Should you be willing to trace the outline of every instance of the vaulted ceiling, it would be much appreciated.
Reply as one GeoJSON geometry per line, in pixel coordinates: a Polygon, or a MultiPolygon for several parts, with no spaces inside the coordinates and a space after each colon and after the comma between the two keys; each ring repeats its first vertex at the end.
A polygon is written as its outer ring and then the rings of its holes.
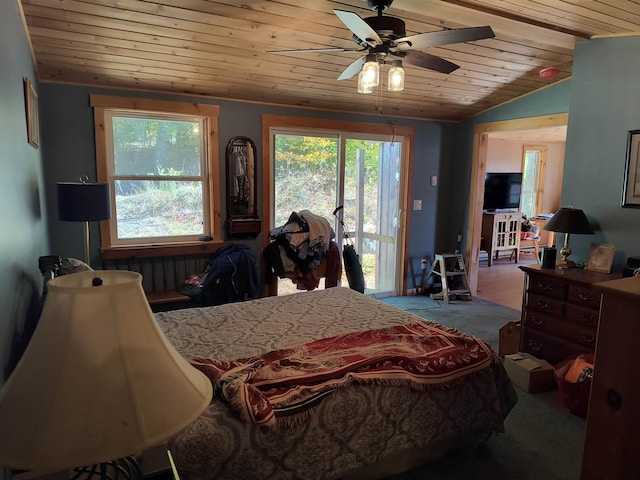
{"type": "Polygon", "coordinates": [[[189,94],[357,113],[449,121],[459,121],[570,76],[575,45],[594,36],[640,32],[640,1],[622,0],[396,0],[384,14],[405,20],[407,35],[449,29],[490,25],[496,38],[429,48],[423,50],[461,66],[449,75],[405,64],[405,91],[389,92],[382,86],[369,95],[357,94],[357,78],[337,81],[339,74],[363,53],[359,52],[267,53],[271,50],[333,47],[349,49],[356,47],[352,35],[332,10],[352,11],[364,18],[376,15],[363,0],[267,0],[234,2],[230,0],[19,0],[22,7],[40,81],[189,94]],[[541,78],[539,71],[551,67],[559,69],[552,79],[541,78]]]}

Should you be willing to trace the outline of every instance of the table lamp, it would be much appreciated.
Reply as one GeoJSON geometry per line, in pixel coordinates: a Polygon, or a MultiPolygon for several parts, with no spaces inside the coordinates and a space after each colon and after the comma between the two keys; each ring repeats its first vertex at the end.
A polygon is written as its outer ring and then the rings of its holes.
{"type": "Polygon", "coordinates": [[[91,471],[104,477],[112,469],[125,470],[135,478],[141,476],[133,455],[161,444],[194,421],[210,403],[213,388],[207,377],[188,363],[166,339],[156,322],[144,295],[140,273],[114,270],[81,272],[60,276],[49,281],[48,292],[39,323],[23,356],[0,393],[0,465],[23,470],[60,470],[91,471]]]}
{"type": "Polygon", "coordinates": [[[562,264],[559,266],[572,267],[576,264],[568,259],[571,254],[571,250],[569,246],[569,240],[570,234],[593,234],[594,232],[586,216],[582,210],[573,208],[573,205],[567,208],[565,207],[559,209],[547,223],[543,228],[545,230],[562,233],[565,233],[564,244],[560,252],[562,256],[562,264]]]}
{"type": "Polygon", "coordinates": [[[59,219],[65,221],[71,221],[84,222],[84,237],[85,263],[90,266],[89,221],[97,221],[106,220],[111,218],[110,193],[109,183],[87,183],[88,177],[82,176],[79,183],[61,182],[57,184],[58,208],[59,219]]]}

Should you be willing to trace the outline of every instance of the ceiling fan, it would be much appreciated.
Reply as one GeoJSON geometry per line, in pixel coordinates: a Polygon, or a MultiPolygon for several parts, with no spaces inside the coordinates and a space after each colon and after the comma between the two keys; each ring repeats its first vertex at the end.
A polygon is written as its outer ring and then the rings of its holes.
{"type": "Polygon", "coordinates": [[[361,18],[357,13],[334,9],[333,11],[353,34],[353,40],[360,48],[330,48],[283,50],[272,50],[268,53],[307,53],[330,52],[367,52],[367,55],[360,57],[348,66],[339,76],[338,80],[349,79],[361,72],[365,63],[374,60],[379,64],[392,63],[394,58],[412,65],[447,74],[456,70],[459,66],[449,61],[431,54],[415,51],[418,49],[459,43],[496,37],[490,26],[453,29],[429,32],[406,36],[405,22],[397,17],[383,16],[382,12],[392,4],[394,0],[367,0],[367,4],[372,10],[377,11],[377,16],[361,18]],[[387,57],[391,57],[392,62],[386,61],[387,57]]]}

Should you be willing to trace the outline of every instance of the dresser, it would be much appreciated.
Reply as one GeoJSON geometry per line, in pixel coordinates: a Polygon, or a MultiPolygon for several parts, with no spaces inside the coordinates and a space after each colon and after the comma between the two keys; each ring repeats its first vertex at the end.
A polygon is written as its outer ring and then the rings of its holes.
{"type": "Polygon", "coordinates": [[[587,421],[581,480],[615,480],[640,478],[640,457],[638,447],[640,443],[640,384],[638,380],[638,355],[640,340],[640,277],[632,277],[606,282],[598,285],[602,301],[593,377],[587,421]]]}
{"type": "Polygon", "coordinates": [[[488,252],[488,266],[491,266],[494,256],[497,259],[501,251],[508,251],[514,253],[516,262],[518,261],[520,235],[522,216],[521,212],[501,213],[493,213],[483,212],[481,236],[481,250],[488,252]]]}
{"type": "Polygon", "coordinates": [[[621,275],[587,271],[575,268],[553,269],[542,269],[537,264],[518,267],[525,273],[523,303],[521,318],[522,324],[520,350],[526,352],[555,364],[574,354],[595,352],[600,306],[600,293],[595,286],[600,283],[617,278],[621,275]]]}

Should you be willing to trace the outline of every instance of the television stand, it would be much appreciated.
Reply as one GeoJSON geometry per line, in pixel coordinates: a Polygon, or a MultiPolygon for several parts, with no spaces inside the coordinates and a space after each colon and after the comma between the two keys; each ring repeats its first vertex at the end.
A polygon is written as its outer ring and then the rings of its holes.
{"type": "Polygon", "coordinates": [[[487,251],[488,257],[488,266],[491,267],[494,255],[497,261],[500,251],[510,251],[514,253],[515,263],[518,263],[519,258],[520,238],[521,224],[522,216],[521,212],[510,212],[506,213],[497,211],[493,213],[485,212],[483,214],[481,236],[481,250],[487,251]]]}

